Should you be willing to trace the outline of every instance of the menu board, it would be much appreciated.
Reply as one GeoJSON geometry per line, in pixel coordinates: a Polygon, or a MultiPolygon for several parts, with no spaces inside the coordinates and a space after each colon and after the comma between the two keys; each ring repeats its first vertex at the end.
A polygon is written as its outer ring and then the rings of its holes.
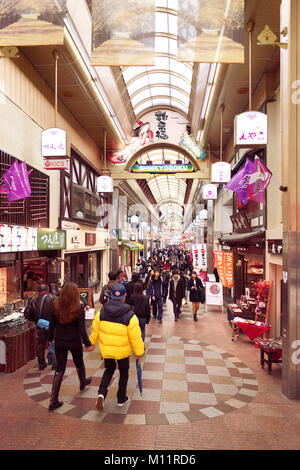
{"type": "Polygon", "coordinates": [[[213,282],[206,282],[206,304],[208,305],[212,305],[223,306],[223,288],[221,283],[213,282]]]}

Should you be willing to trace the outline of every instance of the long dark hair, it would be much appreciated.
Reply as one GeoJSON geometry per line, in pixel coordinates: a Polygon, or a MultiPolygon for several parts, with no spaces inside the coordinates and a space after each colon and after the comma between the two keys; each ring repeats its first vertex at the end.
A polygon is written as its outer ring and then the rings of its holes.
{"type": "Polygon", "coordinates": [[[63,286],[59,296],[54,301],[55,314],[58,319],[60,323],[65,324],[69,323],[78,318],[79,318],[81,311],[80,297],[80,293],[77,285],[71,282],[67,282],[63,286]]]}
{"type": "Polygon", "coordinates": [[[143,295],[143,288],[141,284],[142,283],[136,283],[135,285],[134,283],[133,290],[133,295],[137,297],[142,297],[143,295]]]}

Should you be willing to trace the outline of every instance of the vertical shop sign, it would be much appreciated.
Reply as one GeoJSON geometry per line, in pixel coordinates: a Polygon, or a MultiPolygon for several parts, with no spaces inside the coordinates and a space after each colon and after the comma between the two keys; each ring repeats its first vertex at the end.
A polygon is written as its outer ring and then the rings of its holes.
{"type": "Polygon", "coordinates": [[[225,287],[232,288],[234,284],[233,281],[233,253],[229,252],[215,251],[214,254],[215,264],[217,268],[220,279],[221,284],[225,287]]]}
{"type": "Polygon", "coordinates": [[[166,140],[169,138],[166,132],[166,125],[168,118],[166,111],[156,111],[155,114],[156,119],[158,123],[158,129],[156,133],[156,137],[157,139],[166,140]]]}
{"type": "Polygon", "coordinates": [[[193,262],[194,268],[197,273],[198,274],[200,270],[204,270],[204,272],[207,268],[207,248],[206,244],[195,244],[197,245],[193,245],[193,251],[192,249],[193,255],[193,262]]]}
{"type": "Polygon", "coordinates": [[[2,305],[6,303],[7,299],[7,269],[6,267],[2,267],[1,269],[0,267],[0,305],[2,305]]]}

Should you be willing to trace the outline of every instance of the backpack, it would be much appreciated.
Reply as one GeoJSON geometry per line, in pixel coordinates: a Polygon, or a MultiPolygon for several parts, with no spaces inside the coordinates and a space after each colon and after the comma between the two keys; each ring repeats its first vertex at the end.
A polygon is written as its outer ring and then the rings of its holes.
{"type": "Polygon", "coordinates": [[[106,285],[104,286],[103,299],[103,304],[110,300],[111,298],[112,293],[112,289],[109,288],[108,285],[106,285]]]}

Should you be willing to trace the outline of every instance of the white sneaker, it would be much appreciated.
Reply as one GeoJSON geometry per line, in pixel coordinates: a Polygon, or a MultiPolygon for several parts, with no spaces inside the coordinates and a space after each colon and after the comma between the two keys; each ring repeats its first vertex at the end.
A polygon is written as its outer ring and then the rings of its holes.
{"type": "Polygon", "coordinates": [[[101,394],[99,394],[97,400],[96,404],[96,408],[100,411],[102,411],[104,407],[104,396],[101,394]]]}
{"type": "Polygon", "coordinates": [[[130,398],[126,397],[125,396],[125,400],[124,402],[120,402],[120,404],[118,401],[118,406],[121,407],[125,406],[126,404],[130,402],[130,398]]]}

